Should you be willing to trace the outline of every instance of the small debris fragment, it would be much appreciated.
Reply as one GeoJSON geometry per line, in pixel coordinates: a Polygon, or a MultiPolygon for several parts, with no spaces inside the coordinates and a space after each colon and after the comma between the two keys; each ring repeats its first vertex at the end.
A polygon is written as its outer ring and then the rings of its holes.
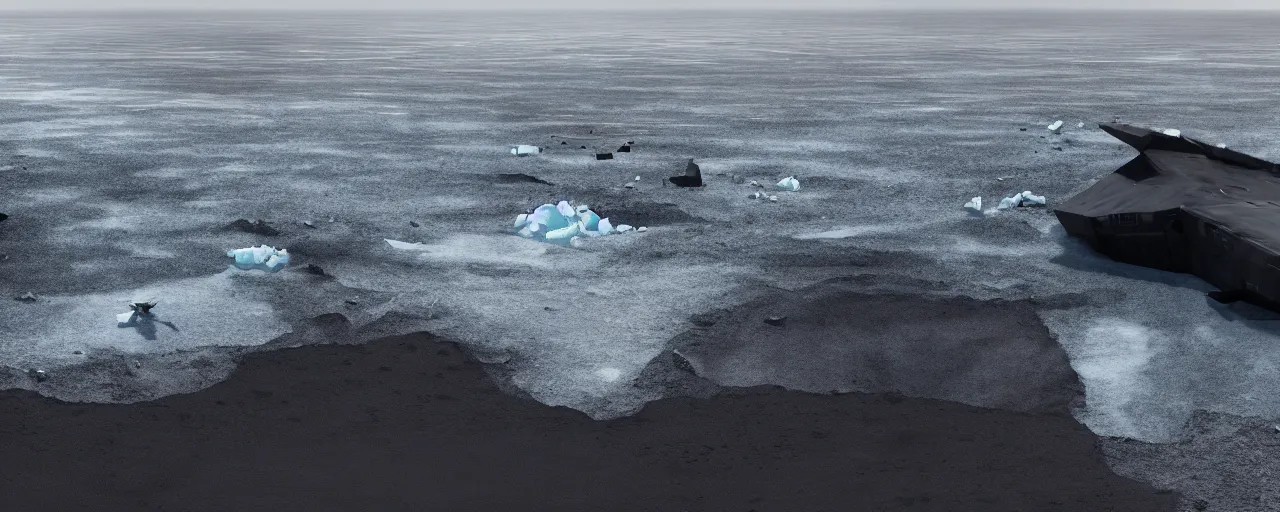
{"type": "Polygon", "coordinates": [[[302,224],[306,227],[314,229],[317,227],[310,221],[302,221],[302,224]]]}
{"type": "Polygon", "coordinates": [[[151,301],[147,301],[145,302],[133,302],[129,304],[129,308],[134,312],[143,315],[149,315],[151,309],[157,305],[157,302],[151,301]]]}
{"type": "Polygon", "coordinates": [[[620,153],[624,153],[632,151],[630,145],[628,145],[624,144],[617,149],[616,152],[620,153]]]}
{"type": "Polygon", "coordinates": [[[634,181],[638,182],[641,181],[641,176],[637,176],[639,175],[635,176],[634,181]]]}
{"type": "Polygon", "coordinates": [[[134,364],[135,369],[140,369],[142,365],[140,361],[135,361],[134,364]]]}
{"type": "Polygon", "coordinates": [[[39,298],[33,293],[29,291],[21,296],[13,298],[18,301],[32,303],[36,302],[39,298]]]}
{"type": "Polygon", "coordinates": [[[769,201],[773,202],[777,202],[778,200],[777,196],[769,196],[769,201]]]}
{"type": "Polygon", "coordinates": [[[758,182],[754,180],[749,183],[749,186],[754,187],[764,187],[758,183],[758,182]]]}
{"type": "Polygon", "coordinates": [[[329,223],[333,223],[337,221],[336,220],[335,217],[331,216],[330,216],[328,220],[329,223]]]}
{"type": "Polygon", "coordinates": [[[796,180],[794,176],[790,176],[785,178],[777,183],[776,186],[779,190],[790,191],[797,191],[801,188],[798,180],[796,180]]]}
{"type": "Polygon", "coordinates": [[[409,221],[410,226],[416,228],[420,227],[420,225],[418,222],[414,221],[410,220],[412,221],[409,221]]]}
{"type": "Polygon", "coordinates": [[[635,187],[634,183],[629,182],[624,185],[624,188],[630,189],[634,189],[635,187]]]}
{"type": "Polygon", "coordinates": [[[611,152],[605,153],[597,153],[595,156],[597,160],[611,160],[614,158],[611,152]]]}
{"type": "Polygon", "coordinates": [[[741,184],[745,183],[745,178],[739,175],[733,175],[731,179],[732,183],[737,184],[741,184]]]}
{"type": "Polygon", "coordinates": [[[345,299],[344,302],[349,305],[358,305],[358,301],[351,299],[345,299]]]}
{"type": "Polygon", "coordinates": [[[1048,126],[1047,129],[1052,132],[1057,132],[1061,129],[1063,125],[1063,121],[1058,120],[1048,126]]]}
{"type": "Polygon", "coordinates": [[[82,355],[85,353],[81,350],[75,350],[74,352],[73,350],[73,355],[82,355]]]}
{"type": "Polygon", "coordinates": [[[31,369],[27,372],[29,376],[38,382],[45,382],[48,378],[46,372],[43,370],[31,369]]]}
{"type": "Polygon", "coordinates": [[[774,326],[783,326],[787,318],[788,317],[782,316],[770,316],[763,321],[767,324],[774,326]]]}
{"type": "Polygon", "coordinates": [[[1078,122],[1076,126],[1078,128],[1084,128],[1084,123],[1082,122],[1078,122]]]}
{"type": "Polygon", "coordinates": [[[979,195],[979,197],[973,197],[969,202],[965,203],[964,208],[968,210],[972,213],[980,215],[982,214],[982,199],[979,195]]]}
{"type": "Polygon", "coordinates": [[[1173,137],[1180,137],[1181,135],[1180,130],[1174,129],[1164,129],[1161,133],[1168,136],[1173,137]]]}
{"type": "Polygon", "coordinates": [[[1019,131],[1026,132],[1027,130],[1027,128],[1019,128],[1019,131]]]}
{"type": "Polygon", "coordinates": [[[642,226],[635,229],[638,232],[645,232],[647,231],[647,227],[642,226]]]}

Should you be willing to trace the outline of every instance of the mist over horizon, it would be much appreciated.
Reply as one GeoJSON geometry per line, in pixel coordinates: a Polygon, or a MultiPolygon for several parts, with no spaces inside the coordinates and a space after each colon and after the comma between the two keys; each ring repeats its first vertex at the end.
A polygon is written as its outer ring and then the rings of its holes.
{"type": "Polygon", "coordinates": [[[471,11],[639,11],[932,11],[1032,11],[1039,12],[1074,11],[1280,11],[1280,4],[1269,0],[1080,0],[1069,5],[1051,4],[1029,0],[666,0],[653,0],[642,5],[594,0],[476,0],[464,4],[438,0],[417,1],[406,0],[103,0],[0,0],[0,11],[76,11],[95,12],[118,11],[471,11]]]}

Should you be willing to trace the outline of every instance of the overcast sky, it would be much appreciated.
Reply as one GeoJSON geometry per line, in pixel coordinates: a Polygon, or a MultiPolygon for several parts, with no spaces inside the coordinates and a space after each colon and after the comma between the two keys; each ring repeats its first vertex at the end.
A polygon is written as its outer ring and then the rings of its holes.
{"type": "Polygon", "coordinates": [[[353,9],[361,10],[382,9],[632,9],[646,8],[757,9],[817,8],[822,9],[1019,9],[1051,8],[1058,9],[1280,9],[1280,0],[984,0],[445,0],[0,0],[0,9],[45,10],[79,9],[100,10],[133,9],[167,10],[178,9],[353,9]]]}

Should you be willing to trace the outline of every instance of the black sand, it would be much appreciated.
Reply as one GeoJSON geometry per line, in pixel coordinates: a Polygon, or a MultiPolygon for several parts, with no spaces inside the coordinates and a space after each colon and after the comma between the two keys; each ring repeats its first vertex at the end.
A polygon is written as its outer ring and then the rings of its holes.
{"type": "Polygon", "coordinates": [[[573,410],[549,407],[501,392],[482,366],[453,345],[424,334],[378,340],[366,345],[324,345],[248,354],[230,379],[198,392],[129,405],[68,404],[19,390],[0,393],[0,458],[9,462],[0,480],[4,511],[226,510],[670,511],[1003,510],[1172,511],[1175,496],[1115,475],[1104,465],[1093,435],[1064,412],[1033,414],[1008,412],[896,395],[821,395],[762,388],[729,390],[712,399],[678,398],[653,402],[634,417],[598,423],[573,410]]]}

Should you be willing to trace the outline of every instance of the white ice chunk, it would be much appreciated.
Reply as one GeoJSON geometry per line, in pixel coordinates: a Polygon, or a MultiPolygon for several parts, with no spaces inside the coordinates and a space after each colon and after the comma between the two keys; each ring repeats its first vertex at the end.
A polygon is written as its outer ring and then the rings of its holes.
{"type": "Polygon", "coordinates": [[[1022,206],[1043,206],[1047,204],[1046,198],[1043,196],[1032,195],[1029,191],[1021,193],[1022,199],[1022,206]]]}
{"type": "Polygon", "coordinates": [[[561,201],[555,206],[559,214],[564,217],[574,217],[577,212],[575,208],[567,201],[561,201]]]}
{"type": "Polygon", "coordinates": [[[517,156],[525,156],[533,154],[539,154],[543,151],[541,147],[529,145],[519,145],[511,148],[510,153],[517,156]]]}
{"type": "Polygon", "coordinates": [[[127,327],[132,325],[135,312],[129,311],[130,312],[123,313],[116,315],[117,321],[119,327],[127,327]]]}
{"type": "Polygon", "coordinates": [[[1048,126],[1047,129],[1055,132],[1059,130],[1063,125],[1063,121],[1058,120],[1048,126]]]}
{"type": "Polygon", "coordinates": [[[790,176],[780,181],[776,184],[776,187],[781,190],[790,191],[798,191],[800,187],[798,180],[796,180],[794,176],[790,176]]]}
{"type": "Polygon", "coordinates": [[[523,227],[529,223],[529,214],[521,214],[517,216],[517,217],[513,225],[513,229],[519,229],[523,227]]]}
{"type": "Polygon", "coordinates": [[[624,233],[630,231],[634,229],[632,226],[625,224],[621,224],[616,227],[616,231],[619,233],[624,233]]]}
{"type": "Polygon", "coordinates": [[[646,232],[648,228],[643,226],[641,227],[636,228],[637,233],[638,232],[646,232]]]}
{"type": "Polygon", "coordinates": [[[1182,136],[1180,130],[1174,129],[1166,129],[1160,132],[1167,136],[1176,137],[1182,136]]]}
{"type": "Polygon", "coordinates": [[[777,196],[770,196],[769,195],[768,200],[772,202],[777,202],[778,200],[777,196]]]}
{"type": "Polygon", "coordinates": [[[1228,146],[1224,143],[1220,143],[1216,145],[1216,147],[1222,149],[1226,149],[1227,147],[1228,146]]]}
{"type": "Polygon", "coordinates": [[[1082,122],[1078,122],[1076,126],[1078,128],[1084,128],[1084,123],[1082,122]]]}
{"type": "Polygon", "coordinates": [[[546,233],[545,238],[548,242],[566,243],[572,238],[579,234],[579,223],[575,223],[566,227],[550,231],[546,233]]]}
{"type": "Polygon", "coordinates": [[[964,208],[970,210],[971,212],[981,214],[982,212],[982,199],[979,195],[979,197],[974,197],[968,202],[964,204],[964,208]]]}
{"type": "Polygon", "coordinates": [[[614,229],[608,218],[603,218],[598,222],[597,227],[597,231],[601,234],[608,234],[613,233],[614,229]]]}
{"type": "Polygon", "coordinates": [[[427,251],[427,246],[420,243],[414,243],[399,241],[388,239],[384,239],[392,248],[403,250],[414,250],[427,251]]]}
{"type": "Polygon", "coordinates": [[[235,259],[235,266],[243,270],[247,270],[256,268],[273,273],[289,263],[289,256],[286,250],[282,249],[278,250],[273,247],[264,245],[260,246],[233,250],[227,252],[227,256],[235,259]]]}
{"type": "Polygon", "coordinates": [[[641,177],[637,175],[636,177],[635,175],[634,181],[641,181],[641,177]]]}

